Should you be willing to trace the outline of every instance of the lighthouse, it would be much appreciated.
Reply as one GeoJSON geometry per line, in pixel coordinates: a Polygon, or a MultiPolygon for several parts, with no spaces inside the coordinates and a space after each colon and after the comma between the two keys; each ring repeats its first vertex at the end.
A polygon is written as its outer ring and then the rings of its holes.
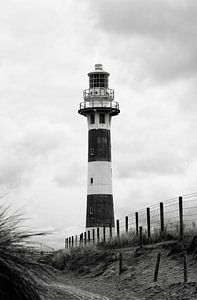
{"type": "Polygon", "coordinates": [[[108,86],[109,73],[103,70],[102,64],[96,64],[94,71],[88,73],[89,79],[89,88],[83,91],[84,102],[80,103],[80,107],[78,113],[86,117],[88,126],[88,166],[87,189],[86,227],[87,231],[97,228],[114,226],[114,211],[112,187],[112,175],[111,152],[111,121],[112,117],[118,115],[120,112],[118,102],[114,102],[114,90],[110,89],[108,86]]]}

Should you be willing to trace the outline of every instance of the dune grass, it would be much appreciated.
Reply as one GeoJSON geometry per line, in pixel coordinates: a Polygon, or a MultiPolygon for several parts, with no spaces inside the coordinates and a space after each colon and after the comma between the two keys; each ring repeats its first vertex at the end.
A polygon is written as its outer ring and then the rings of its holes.
{"type": "Polygon", "coordinates": [[[97,266],[100,266],[98,272],[102,272],[109,264],[117,259],[117,257],[113,251],[105,250],[98,250],[96,246],[92,245],[81,246],[74,248],[66,249],[58,251],[52,255],[46,263],[57,269],[62,271],[63,269],[71,270],[84,275],[88,273],[97,266]]]}
{"type": "MultiPolygon", "coordinates": [[[[139,244],[139,234],[138,237],[134,231],[129,231],[131,232],[121,234],[118,238],[117,236],[107,240],[106,242],[102,241],[98,244],[98,248],[101,249],[115,249],[129,247],[137,247],[139,244]]],[[[177,240],[179,239],[179,235],[178,230],[174,230],[169,232],[165,230],[162,236],[159,231],[152,232],[150,238],[148,238],[147,233],[146,231],[143,232],[142,237],[143,245],[146,245],[160,242],[164,241],[177,240]]]]}
{"type": "Polygon", "coordinates": [[[31,254],[28,249],[25,245],[25,241],[33,236],[43,234],[41,233],[36,233],[26,232],[19,229],[22,221],[21,215],[17,213],[13,214],[9,214],[9,209],[4,206],[0,206],[0,299],[5,300],[36,300],[40,299],[36,277],[35,273],[38,273],[38,269],[43,268],[31,258],[31,254]]]}
{"type": "MultiPolygon", "coordinates": [[[[134,247],[139,248],[139,234],[137,237],[135,232],[131,231],[126,234],[122,234],[118,237],[114,237],[105,241],[101,241],[97,244],[93,245],[93,244],[70,248],[58,251],[52,256],[50,258],[47,263],[60,270],[68,269],[81,272],[84,270],[84,272],[90,269],[91,265],[96,264],[100,262],[105,262],[115,259],[114,256],[115,250],[123,248],[134,247]]],[[[163,234],[158,231],[151,232],[151,237],[149,238],[147,237],[147,233],[144,229],[142,238],[143,242],[143,246],[154,244],[162,242],[174,241],[175,244],[179,243],[179,229],[175,223],[175,226],[168,231],[167,227],[163,234]]],[[[181,245],[185,244],[190,245],[191,241],[194,236],[194,231],[189,230],[185,233],[183,241],[181,241],[181,245]]]]}

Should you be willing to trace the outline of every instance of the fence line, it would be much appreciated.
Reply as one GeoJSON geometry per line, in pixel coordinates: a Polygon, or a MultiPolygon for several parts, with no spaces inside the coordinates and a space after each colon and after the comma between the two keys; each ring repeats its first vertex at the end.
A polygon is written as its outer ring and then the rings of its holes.
{"type": "Polygon", "coordinates": [[[124,220],[116,220],[114,228],[109,224],[105,226],[92,229],[78,235],[67,237],[65,240],[65,248],[68,248],[80,246],[88,244],[96,244],[101,241],[105,242],[113,237],[119,238],[122,234],[128,234],[132,232],[137,236],[139,235],[139,228],[143,227],[143,233],[147,235],[148,239],[150,239],[153,233],[159,233],[163,237],[166,233],[170,233],[175,231],[178,232],[181,241],[188,230],[197,230],[197,192],[185,195],[169,199],[163,202],[158,203],[142,209],[137,212],[133,212],[127,215],[124,220]]]}

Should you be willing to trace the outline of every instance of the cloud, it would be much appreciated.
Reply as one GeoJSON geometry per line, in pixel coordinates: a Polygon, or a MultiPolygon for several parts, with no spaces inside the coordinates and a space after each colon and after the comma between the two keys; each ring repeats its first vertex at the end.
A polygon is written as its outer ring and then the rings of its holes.
{"type": "Polygon", "coordinates": [[[40,0],[2,0],[0,13],[1,41],[0,50],[1,54],[0,91],[1,96],[0,111],[0,190],[10,191],[9,197],[17,207],[24,205],[28,214],[35,216],[28,223],[41,229],[50,226],[58,230],[52,235],[46,236],[46,240],[63,247],[65,237],[82,232],[85,226],[87,169],[87,125],[85,119],[77,114],[78,105],[82,100],[82,91],[89,86],[87,74],[98,60],[103,62],[104,68],[111,73],[110,79],[111,87],[115,89],[116,99],[120,104],[121,114],[113,120],[112,140],[114,203],[118,213],[120,209],[125,215],[130,210],[141,208],[159,199],[158,195],[164,198],[195,189],[197,167],[196,156],[197,146],[195,134],[196,130],[196,52],[196,5],[194,1],[171,0],[167,1],[123,0],[68,1],[40,0]]]}
{"type": "Polygon", "coordinates": [[[64,163],[59,170],[56,170],[57,174],[54,178],[54,180],[58,187],[66,188],[69,186],[77,186],[85,184],[84,179],[86,176],[85,169],[86,169],[83,163],[78,162],[74,161],[69,161],[69,163],[67,162],[64,163]]]}
{"type": "Polygon", "coordinates": [[[120,104],[121,113],[117,118],[113,120],[112,137],[112,153],[114,169],[114,174],[120,180],[124,180],[130,178],[140,178],[157,176],[170,178],[186,176],[187,170],[195,163],[196,159],[197,143],[195,137],[195,129],[197,125],[195,114],[196,110],[195,103],[195,97],[190,97],[195,89],[192,89],[193,83],[186,88],[180,84],[167,85],[161,88],[157,86],[152,88],[133,93],[128,93],[126,97],[122,98],[122,105],[120,104]]]}
{"type": "Polygon", "coordinates": [[[34,122],[27,125],[23,130],[19,132],[17,139],[15,141],[15,147],[18,152],[24,152],[25,154],[33,157],[40,156],[46,157],[52,151],[62,146],[65,142],[69,143],[69,140],[72,135],[71,130],[66,124],[52,124],[47,121],[43,121],[39,122],[34,122]]]}
{"type": "Polygon", "coordinates": [[[182,78],[189,78],[197,75],[197,40],[196,42],[197,26],[196,16],[197,10],[197,4],[195,0],[186,1],[172,1],[154,0],[148,1],[144,0],[122,1],[99,1],[89,2],[95,19],[95,26],[101,29],[104,34],[105,43],[115,59],[124,62],[127,67],[128,75],[132,69],[133,77],[137,80],[153,80],[160,83],[182,78]],[[115,48],[113,52],[112,47],[115,48]]]}
{"type": "Polygon", "coordinates": [[[27,185],[32,181],[38,170],[47,164],[50,165],[53,161],[53,154],[55,151],[57,154],[59,149],[64,149],[66,155],[66,146],[72,139],[72,131],[64,124],[51,124],[50,122],[44,121],[28,123],[25,127],[22,127],[18,124],[7,118],[0,118],[1,128],[6,128],[6,135],[2,130],[1,139],[0,171],[0,185],[10,188],[14,188],[27,185]],[[9,124],[9,127],[5,127],[9,124]]]}
{"type": "Polygon", "coordinates": [[[182,116],[182,120],[187,122],[193,126],[191,127],[196,127],[197,123],[196,117],[197,109],[197,103],[196,99],[197,91],[196,82],[196,78],[192,80],[189,80],[185,86],[181,82],[177,89],[181,90],[182,89],[179,99],[178,103],[179,111],[180,112],[182,116]]]}
{"type": "Polygon", "coordinates": [[[144,0],[124,0],[123,2],[115,0],[103,1],[105,0],[94,1],[93,7],[94,6],[98,9],[94,11],[98,18],[97,20],[100,26],[101,26],[106,30],[113,31],[111,33],[128,35],[137,34],[144,36],[151,36],[159,39],[167,37],[167,39],[172,38],[179,41],[183,38],[187,38],[194,37],[196,30],[195,26],[196,24],[196,15],[197,5],[195,0],[187,1],[186,5],[184,1],[174,1],[152,0],[148,2],[144,0]]]}
{"type": "Polygon", "coordinates": [[[153,150],[150,152],[146,151],[146,147],[143,152],[141,150],[138,155],[134,154],[129,158],[127,154],[121,161],[121,164],[118,169],[120,178],[135,178],[137,177],[142,178],[148,176],[172,176],[173,174],[177,175],[185,171],[185,164],[181,158],[174,153],[169,153],[169,151],[163,152],[158,152],[153,150]]]}
{"type": "Polygon", "coordinates": [[[0,183],[1,187],[4,186],[10,188],[14,188],[19,186],[22,184],[24,185],[28,183],[28,180],[30,176],[29,171],[31,167],[28,163],[27,161],[22,160],[14,155],[10,153],[5,154],[1,153],[0,166],[1,171],[0,172],[0,183]]]}
{"type": "Polygon", "coordinates": [[[116,176],[121,180],[138,178],[142,179],[148,176],[151,177],[155,176],[168,177],[178,176],[185,173],[189,163],[190,165],[195,158],[195,154],[191,155],[191,153],[189,145],[184,145],[184,141],[181,140],[177,143],[178,136],[181,136],[181,131],[176,133],[176,141],[174,141],[174,133],[169,134],[169,131],[163,132],[154,128],[154,124],[150,123],[147,127],[147,131],[145,130],[146,124],[138,129],[134,128],[123,132],[123,136],[128,136],[127,140],[117,139],[117,140],[113,146],[118,148],[114,159],[116,163],[115,166],[115,170],[116,176]],[[122,145],[117,145],[117,141],[121,144],[125,147],[120,146],[122,145]]]}

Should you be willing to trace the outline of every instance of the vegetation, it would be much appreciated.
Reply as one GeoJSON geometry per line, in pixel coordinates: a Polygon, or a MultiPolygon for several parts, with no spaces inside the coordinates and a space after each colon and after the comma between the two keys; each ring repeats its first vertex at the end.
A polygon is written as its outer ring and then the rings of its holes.
{"type": "Polygon", "coordinates": [[[0,205],[0,299],[5,300],[36,300],[40,299],[38,288],[38,284],[36,280],[36,274],[42,267],[31,258],[31,254],[25,244],[25,240],[35,235],[35,233],[30,233],[19,230],[20,222],[21,224],[22,219],[19,214],[15,213],[16,214],[9,215],[8,209],[0,205]]]}
{"type": "MultiPolygon", "coordinates": [[[[118,237],[114,237],[111,239],[107,239],[105,242],[103,241],[96,245],[91,244],[78,247],[75,247],[59,251],[56,252],[53,256],[49,257],[47,263],[52,266],[60,270],[69,269],[83,274],[88,273],[92,266],[100,265],[102,270],[110,263],[118,259],[117,254],[117,249],[125,248],[130,247],[139,248],[139,236],[136,236],[135,232],[132,231],[127,234],[123,234],[118,237]]],[[[151,232],[151,236],[149,239],[147,236],[147,232],[144,230],[142,238],[144,248],[148,245],[164,242],[172,241],[173,243],[170,244],[172,248],[172,252],[175,251],[181,252],[183,250],[184,246],[189,247],[191,241],[194,236],[194,232],[189,230],[185,234],[183,241],[179,242],[179,228],[175,225],[170,231],[165,230],[165,231],[162,235],[159,231],[151,232]]],[[[195,242],[195,246],[197,249],[197,239],[195,242]]]]}
{"type": "Polygon", "coordinates": [[[49,257],[46,263],[59,270],[70,269],[68,270],[76,271],[81,274],[85,274],[89,272],[92,267],[95,268],[96,265],[99,265],[99,269],[95,272],[98,273],[102,273],[108,265],[117,259],[115,252],[107,250],[98,250],[96,246],[90,245],[92,246],[84,246],[75,248],[71,248],[66,250],[57,251],[53,256],[49,257]]]}
{"type": "MultiPolygon", "coordinates": [[[[119,237],[115,237],[111,239],[109,239],[105,242],[101,241],[98,245],[99,250],[100,249],[116,249],[128,247],[135,247],[139,245],[139,234],[137,237],[135,232],[133,231],[126,233],[123,234],[119,237]]],[[[143,245],[146,245],[160,242],[165,241],[178,240],[179,238],[179,233],[176,227],[174,230],[169,232],[166,230],[161,236],[160,232],[156,231],[152,233],[150,238],[148,238],[147,233],[146,231],[143,232],[142,237],[143,245]]]]}

